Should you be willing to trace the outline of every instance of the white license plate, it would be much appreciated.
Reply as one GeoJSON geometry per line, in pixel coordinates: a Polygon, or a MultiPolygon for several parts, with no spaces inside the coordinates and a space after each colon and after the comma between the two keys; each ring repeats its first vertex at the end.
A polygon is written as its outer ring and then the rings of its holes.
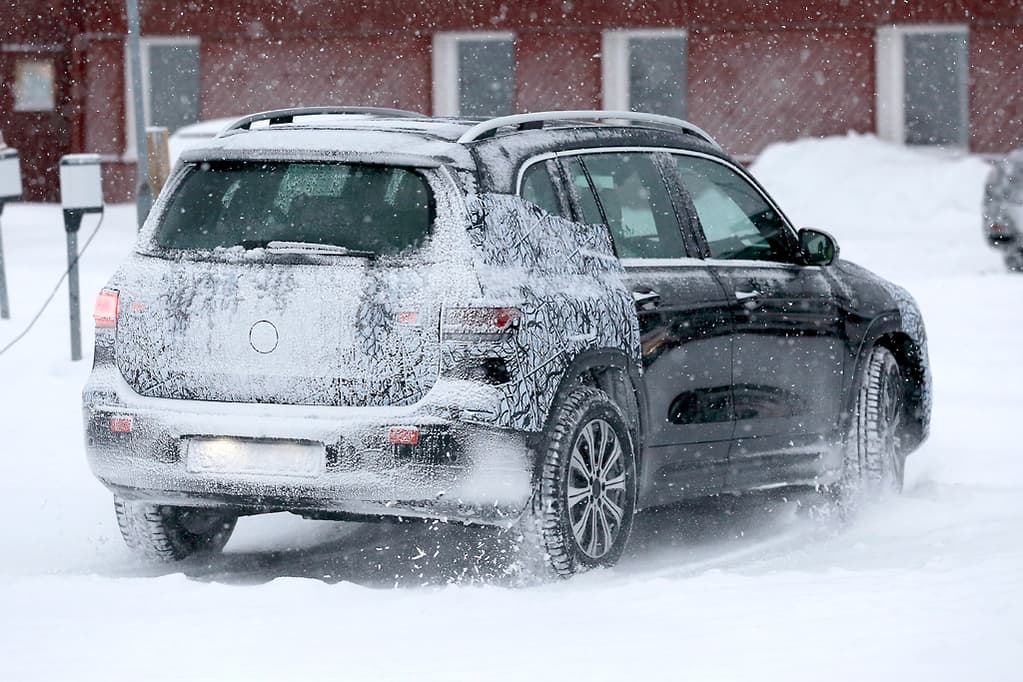
{"type": "Polygon", "coordinates": [[[224,438],[194,438],[187,441],[187,467],[190,472],[265,475],[310,478],[316,477],[325,469],[325,447],[321,444],[284,441],[266,441],[224,438]]]}

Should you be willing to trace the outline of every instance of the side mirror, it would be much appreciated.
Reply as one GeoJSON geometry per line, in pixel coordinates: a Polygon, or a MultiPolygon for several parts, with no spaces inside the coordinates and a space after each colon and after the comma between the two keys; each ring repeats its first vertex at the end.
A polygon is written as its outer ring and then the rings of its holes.
{"type": "Polygon", "coordinates": [[[804,228],[798,231],[799,240],[805,264],[822,266],[831,264],[838,258],[839,248],[835,239],[829,233],[809,228],[804,228]]]}

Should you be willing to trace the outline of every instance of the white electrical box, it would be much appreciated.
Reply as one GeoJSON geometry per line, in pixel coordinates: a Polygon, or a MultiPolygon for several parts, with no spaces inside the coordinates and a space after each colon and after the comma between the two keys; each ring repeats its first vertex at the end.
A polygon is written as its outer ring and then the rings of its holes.
{"type": "Polygon", "coordinates": [[[100,158],[99,154],[70,154],[62,157],[60,163],[61,204],[64,210],[77,210],[85,212],[97,212],[103,209],[103,200],[100,158]]]}
{"type": "Polygon", "coordinates": [[[0,144],[0,202],[18,199],[22,194],[22,183],[19,154],[15,149],[0,144]]]}

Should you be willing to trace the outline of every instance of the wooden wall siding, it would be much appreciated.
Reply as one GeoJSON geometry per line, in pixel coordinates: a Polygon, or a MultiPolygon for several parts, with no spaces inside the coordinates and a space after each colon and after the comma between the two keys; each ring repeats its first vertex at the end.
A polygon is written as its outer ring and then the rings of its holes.
{"type": "MultiPolygon", "coordinates": [[[[739,155],[754,155],[771,141],[874,129],[874,39],[879,25],[939,23],[970,26],[970,144],[975,152],[1000,152],[1023,143],[1023,0],[518,0],[361,0],[357,3],[334,0],[140,0],[144,36],[192,35],[200,38],[200,116],[221,117],[277,106],[338,102],[393,106],[432,111],[431,35],[436,31],[507,30],[516,34],[515,105],[520,111],[601,106],[601,31],[608,28],[684,28],[688,34],[688,115],[739,155]]],[[[125,141],[124,38],[126,27],[123,0],[0,0],[0,44],[15,46],[33,43],[57,47],[64,61],[60,110],[73,151],[96,151],[108,156],[105,181],[110,199],[127,199],[133,182],[133,165],[119,161],[125,141]]],[[[0,91],[0,126],[10,112],[0,91]]],[[[36,168],[34,177],[52,177],[36,168]]]]}
{"type": "MultiPolygon", "coordinates": [[[[887,23],[924,22],[954,22],[980,24],[1023,23],[1023,0],[796,0],[521,0],[512,3],[505,0],[364,0],[354,3],[323,0],[191,0],[182,3],[163,0],[140,0],[144,34],[200,33],[207,35],[263,37],[337,33],[356,35],[396,30],[483,30],[548,29],[554,27],[597,28],[605,26],[686,26],[692,29],[747,30],[754,28],[868,28],[887,23]]],[[[84,31],[124,33],[123,0],[6,0],[25,21],[38,17],[52,27],[62,25],[53,18],[66,5],[80,7],[84,31]]]]}
{"type": "Polygon", "coordinates": [[[755,155],[769,142],[807,136],[842,134],[850,130],[869,131],[874,129],[874,39],[872,31],[858,30],[804,32],[792,30],[775,32],[755,31],[713,33],[697,32],[689,37],[689,118],[706,129],[734,154],[755,155]]]}
{"type": "Polygon", "coordinates": [[[970,83],[970,147],[975,152],[1004,152],[1007,148],[1023,148],[1023,27],[980,27],[971,29],[969,37],[970,83]]]}
{"type": "Polygon", "coordinates": [[[599,33],[533,31],[517,36],[515,50],[516,66],[516,109],[523,112],[556,109],[591,109],[601,107],[601,38],[599,33]]]}
{"type": "Polygon", "coordinates": [[[319,40],[301,39],[284,42],[258,39],[208,40],[201,44],[200,75],[200,97],[202,117],[211,118],[237,115],[270,108],[335,103],[348,103],[405,108],[429,112],[431,107],[431,66],[430,37],[402,35],[391,37],[339,37],[327,43],[319,40]]]}
{"type": "Polygon", "coordinates": [[[79,94],[85,122],[84,149],[96,153],[107,155],[119,155],[123,152],[125,135],[124,45],[120,39],[99,39],[90,41],[85,56],[85,75],[87,86],[82,88],[79,94]]]}

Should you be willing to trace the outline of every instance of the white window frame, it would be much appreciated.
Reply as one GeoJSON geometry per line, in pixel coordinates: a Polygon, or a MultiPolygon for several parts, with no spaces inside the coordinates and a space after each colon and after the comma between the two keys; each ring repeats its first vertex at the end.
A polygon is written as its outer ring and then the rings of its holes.
{"type": "MultiPolygon", "coordinates": [[[[614,29],[603,31],[601,43],[602,95],[603,108],[608,110],[631,111],[631,99],[629,69],[630,63],[629,40],[635,38],[685,38],[688,53],[688,31],[682,29],[614,29]]],[[[688,98],[688,82],[683,97],[688,98]]],[[[683,57],[688,61],[688,54],[683,57]]]]}
{"type": "MultiPolygon", "coordinates": [[[[921,34],[957,33],[965,36],[969,46],[969,27],[965,24],[915,24],[882,26],[877,29],[875,66],[876,72],[875,112],[877,133],[880,138],[901,144],[905,144],[905,88],[904,39],[906,35],[921,34]]],[[[961,65],[964,86],[960,95],[962,109],[965,113],[963,139],[959,146],[968,146],[969,135],[969,63],[961,65]]]]}
{"type": "Polygon", "coordinates": [[[459,87],[459,59],[458,46],[460,42],[504,41],[515,41],[515,33],[506,31],[466,31],[464,32],[439,32],[434,34],[432,44],[433,112],[434,116],[447,116],[456,117],[460,115],[459,87]]]}
{"type": "MultiPolygon", "coordinates": [[[[146,36],[139,38],[144,117],[147,126],[149,126],[151,117],[149,92],[151,87],[150,78],[150,47],[157,46],[194,46],[198,48],[200,44],[200,38],[196,36],[146,36]]],[[[123,160],[128,161],[135,161],[137,157],[135,134],[135,117],[134,98],[132,90],[131,56],[127,39],[124,46],[124,60],[125,125],[125,142],[123,160]]]]}

